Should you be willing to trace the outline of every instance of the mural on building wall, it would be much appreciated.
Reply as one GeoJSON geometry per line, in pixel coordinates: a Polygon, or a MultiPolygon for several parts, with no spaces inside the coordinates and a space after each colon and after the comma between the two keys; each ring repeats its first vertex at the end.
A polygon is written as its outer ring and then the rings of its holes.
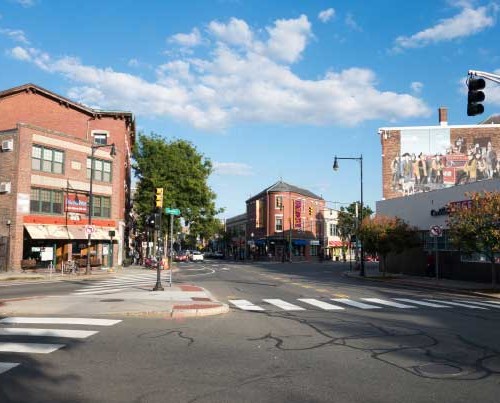
{"type": "Polygon", "coordinates": [[[390,165],[391,172],[390,187],[395,196],[407,196],[415,193],[424,192],[487,179],[500,177],[500,161],[498,151],[493,145],[495,140],[490,137],[465,136],[456,137],[453,142],[450,133],[450,128],[433,128],[429,129],[413,129],[401,130],[400,151],[391,158],[390,165]]]}

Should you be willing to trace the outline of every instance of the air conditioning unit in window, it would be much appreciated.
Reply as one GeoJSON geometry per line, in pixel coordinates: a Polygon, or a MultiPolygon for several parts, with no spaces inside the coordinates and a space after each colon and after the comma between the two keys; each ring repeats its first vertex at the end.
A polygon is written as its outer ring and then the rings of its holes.
{"type": "Polygon", "coordinates": [[[9,140],[3,140],[1,144],[1,147],[2,151],[12,151],[13,149],[13,140],[11,139],[9,140]]]}
{"type": "Polygon", "coordinates": [[[0,182],[0,193],[10,193],[11,189],[11,182],[0,182]]]}

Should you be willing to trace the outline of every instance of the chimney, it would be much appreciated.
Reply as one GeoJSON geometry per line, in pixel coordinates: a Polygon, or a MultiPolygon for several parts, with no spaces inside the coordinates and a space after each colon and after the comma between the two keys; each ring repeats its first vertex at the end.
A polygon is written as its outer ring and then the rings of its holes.
{"type": "Polygon", "coordinates": [[[439,122],[441,126],[447,126],[448,122],[448,109],[445,107],[439,107],[438,111],[439,115],[439,122]]]}

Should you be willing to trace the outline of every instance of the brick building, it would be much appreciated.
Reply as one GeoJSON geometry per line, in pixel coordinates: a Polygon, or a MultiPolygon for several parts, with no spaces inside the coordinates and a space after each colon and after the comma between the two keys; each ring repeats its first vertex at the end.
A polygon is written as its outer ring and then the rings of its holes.
{"type": "Polygon", "coordinates": [[[105,267],[121,264],[127,248],[131,174],[130,165],[130,155],[135,137],[135,123],[132,113],[121,111],[101,111],[84,106],[33,84],[28,84],[0,92],[0,255],[0,270],[19,269],[23,259],[34,258],[40,266],[52,261],[58,269],[64,261],[90,256],[105,267]],[[88,221],[90,178],[93,171],[93,206],[92,223],[94,227],[91,250],[87,249],[87,234],[85,228],[88,221]],[[116,156],[110,156],[111,144],[115,144],[116,156]]]}
{"type": "Polygon", "coordinates": [[[277,260],[289,257],[291,252],[292,259],[308,259],[312,256],[318,256],[324,247],[325,221],[324,217],[325,203],[324,199],[307,190],[279,181],[246,201],[246,214],[247,224],[246,237],[252,246],[252,252],[257,256],[267,256],[277,260]]]}

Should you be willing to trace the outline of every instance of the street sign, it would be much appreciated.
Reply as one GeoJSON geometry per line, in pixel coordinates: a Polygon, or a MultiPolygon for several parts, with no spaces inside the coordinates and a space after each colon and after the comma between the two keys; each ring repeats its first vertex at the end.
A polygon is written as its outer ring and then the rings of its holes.
{"type": "Polygon", "coordinates": [[[171,208],[165,208],[165,213],[167,214],[176,215],[174,216],[180,215],[180,211],[179,209],[171,208]]]}
{"type": "Polygon", "coordinates": [[[85,227],[85,231],[87,235],[92,233],[95,232],[95,227],[92,225],[86,225],[85,227]]]}
{"type": "Polygon", "coordinates": [[[433,237],[440,237],[443,235],[443,231],[441,227],[438,225],[432,225],[430,228],[430,235],[433,237]]]}

